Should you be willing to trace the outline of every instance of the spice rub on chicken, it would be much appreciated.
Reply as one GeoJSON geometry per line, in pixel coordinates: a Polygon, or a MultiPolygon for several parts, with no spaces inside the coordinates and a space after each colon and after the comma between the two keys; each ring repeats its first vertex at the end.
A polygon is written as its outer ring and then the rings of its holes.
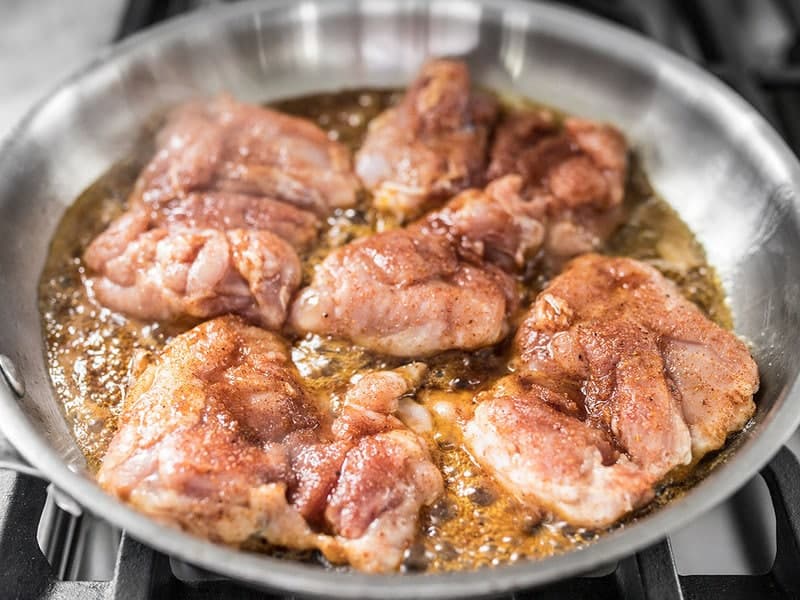
{"type": "Polygon", "coordinates": [[[394,371],[367,373],[348,390],[341,415],[332,415],[329,401],[308,391],[291,361],[288,347],[279,337],[233,317],[222,317],[205,323],[173,339],[156,359],[140,368],[128,393],[116,434],[104,458],[97,478],[102,487],[152,517],[215,541],[236,545],[255,538],[292,549],[319,549],[333,562],[347,562],[366,572],[388,572],[399,567],[404,550],[416,536],[420,508],[433,502],[443,489],[442,477],[431,461],[425,442],[394,416],[400,398],[415,388],[425,368],[417,363],[394,371]]]}
{"type": "Polygon", "coordinates": [[[471,90],[468,67],[461,61],[438,59],[426,63],[397,106],[390,108],[371,122],[366,138],[356,157],[356,171],[366,187],[373,192],[375,205],[381,210],[395,214],[402,221],[410,220],[466,188],[479,186],[483,184],[487,147],[490,131],[497,114],[497,102],[489,95],[471,90]]]}
{"type": "Polygon", "coordinates": [[[349,152],[310,122],[222,96],[210,102],[192,102],[174,109],[158,137],[156,154],[142,172],[129,199],[129,209],[90,245],[83,256],[92,273],[90,281],[95,298],[103,305],[136,318],[168,320],[184,317],[207,318],[233,311],[262,326],[277,330],[285,319],[288,303],[300,280],[300,262],[295,252],[307,249],[318,236],[321,220],[336,208],[353,205],[358,184],[351,170],[349,152]]]}
{"type": "Polygon", "coordinates": [[[635,260],[589,254],[576,259],[538,296],[515,338],[514,373],[477,397],[478,407],[465,428],[465,438],[474,457],[513,494],[576,525],[601,528],[652,499],[655,484],[675,468],[688,465],[723,445],[728,435],[741,429],[754,413],[753,396],[758,387],[758,370],[743,342],[705,317],[676,287],[653,268],[635,260]]]}
{"type": "Polygon", "coordinates": [[[527,211],[536,215],[546,227],[544,253],[546,261],[557,267],[566,259],[587,252],[596,251],[624,219],[623,200],[628,171],[628,149],[624,136],[612,126],[585,119],[567,118],[560,127],[553,114],[546,110],[513,111],[498,125],[491,150],[487,176],[488,181],[506,178],[506,185],[528,204],[527,211]]]}

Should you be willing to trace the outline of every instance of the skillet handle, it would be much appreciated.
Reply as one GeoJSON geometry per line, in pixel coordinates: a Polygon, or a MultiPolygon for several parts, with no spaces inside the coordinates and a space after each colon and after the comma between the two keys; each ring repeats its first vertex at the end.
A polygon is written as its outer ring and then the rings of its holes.
{"type": "MultiPolygon", "coordinates": [[[[41,473],[26,461],[0,431],[0,469],[10,469],[24,474],[42,478],[41,473]]],[[[14,364],[7,356],[0,354],[0,388],[0,392],[12,398],[24,397],[25,389],[24,383],[14,364]]]]}
{"type": "MultiPolygon", "coordinates": [[[[48,481],[44,474],[29,464],[4,435],[0,430],[0,470],[11,470],[48,481]]],[[[25,387],[24,382],[14,364],[7,356],[0,354],[0,394],[8,396],[8,402],[13,402],[18,398],[22,398],[25,394],[25,387]]],[[[48,495],[52,497],[58,507],[76,517],[80,517],[82,513],[81,507],[70,497],[50,483],[47,488],[48,495]]]]}

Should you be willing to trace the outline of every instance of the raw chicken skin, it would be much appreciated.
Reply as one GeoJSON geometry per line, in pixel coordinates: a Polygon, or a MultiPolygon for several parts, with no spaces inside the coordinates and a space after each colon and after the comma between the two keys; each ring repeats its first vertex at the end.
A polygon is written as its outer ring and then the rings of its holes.
{"type": "Polygon", "coordinates": [[[516,335],[514,374],[480,396],[475,415],[465,428],[465,436],[474,456],[512,492],[538,506],[542,506],[573,524],[594,527],[607,526],[652,498],[654,485],[673,469],[690,464],[723,445],[728,435],[741,429],[753,415],[758,384],[758,370],[743,342],[705,317],[699,309],[681,295],[677,287],[650,266],[634,260],[589,254],[573,260],[538,297],[516,335]]]}
{"type": "Polygon", "coordinates": [[[465,64],[458,61],[438,59],[426,63],[398,105],[385,111],[370,123],[367,136],[356,157],[356,172],[365,186],[373,192],[375,205],[382,210],[393,213],[402,220],[408,220],[464,189],[482,184],[483,180],[489,134],[497,112],[496,102],[488,96],[471,90],[469,72],[465,64]]]}
{"type": "Polygon", "coordinates": [[[99,485],[146,514],[212,540],[237,545],[253,538],[293,549],[320,549],[332,562],[347,562],[366,572],[396,571],[416,532],[420,508],[433,502],[443,491],[442,477],[431,461],[426,444],[390,414],[400,396],[412,392],[420,376],[419,366],[370,374],[352,386],[345,404],[350,417],[331,418],[329,402],[306,391],[283,341],[274,334],[247,325],[236,317],[222,317],[205,323],[171,340],[158,358],[140,368],[128,393],[117,433],[111,443],[98,474],[99,485]],[[360,411],[369,411],[371,427],[358,429],[337,425],[343,418],[358,419],[360,411]]]}

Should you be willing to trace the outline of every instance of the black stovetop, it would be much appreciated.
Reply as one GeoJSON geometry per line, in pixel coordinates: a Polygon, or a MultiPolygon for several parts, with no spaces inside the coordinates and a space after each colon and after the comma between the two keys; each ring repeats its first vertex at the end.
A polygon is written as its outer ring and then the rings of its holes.
{"type": "MultiPolygon", "coordinates": [[[[198,599],[224,598],[263,599],[283,596],[250,590],[232,581],[212,576],[165,556],[104,525],[88,514],[75,516],[55,506],[44,482],[10,472],[0,472],[0,598],[39,599],[148,599],[155,598],[198,599]],[[86,530],[104,528],[106,544],[87,552],[86,530]],[[89,568],[84,564],[91,553],[101,567],[89,568]]],[[[628,27],[692,59],[728,83],[761,112],[785,138],[796,153],[800,153],[800,0],[570,0],[559,3],[575,7],[628,27]]],[[[516,598],[677,600],[683,598],[769,599],[800,598],[800,463],[785,447],[760,475],[766,483],[774,515],[775,553],[771,568],[756,574],[680,574],[668,539],[594,574],[564,580],[549,586],[507,596],[516,598]]],[[[118,30],[118,39],[180,13],[215,2],[211,0],[129,0],[118,30]]],[[[750,527],[764,525],[754,517],[750,527]]]]}

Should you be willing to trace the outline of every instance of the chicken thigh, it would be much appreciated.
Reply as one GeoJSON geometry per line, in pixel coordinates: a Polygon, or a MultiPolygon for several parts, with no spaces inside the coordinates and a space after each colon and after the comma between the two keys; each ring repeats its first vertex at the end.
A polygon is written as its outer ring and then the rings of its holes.
{"type": "Polygon", "coordinates": [[[626,141],[620,132],[611,126],[584,119],[568,118],[560,128],[549,110],[513,112],[497,127],[486,177],[493,180],[510,175],[519,175],[522,179],[517,191],[521,198],[532,205],[527,209],[537,214],[546,226],[545,255],[554,266],[573,256],[597,249],[624,219],[623,200],[628,166],[626,141]]]}
{"type": "Polygon", "coordinates": [[[209,321],[173,339],[156,359],[149,362],[136,376],[128,391],[117,431],[103,459],[97,479],[102,487],[146,513],[216,541],[231,543],[242,542],[264,525],[261,504],[270,500],[276,488],[285,488],[291,472],[286,437],[316,436],[322,413],[303,389],[289,359],[289,350],[277,336],[255,327],[248,327],[232,316],[209,321]]]}
{"type": "Polygon", "coordinates": [[[157,152],[138,179],[131,202],[158,206],[174,198],[182,198],[195,191],[235,192],[282,201],[324,217],[337,208],[353,206],[359,184],[352,170],[350,153],[343,145],[329,139],[324,131],[309,121],[255,105],[242,103],[227,95],[222,95],[209,102],[191,102],[180,106],[172,112],[157,139],[157,152]]]}
{"type": "Polygon", "coordinates": [[[129,212],[88,248],[84,255],[84,262],[96,273],[89,281],[90,292],[99,303],[116,311],[139,319],[167,321],[183,318],[207,318],[226,313],[236,313],[266,328],[277,329],[283,324],[291,297],[301,282],[301,266],[295,250],[282,239],[266,231],[235,229],[223,232],[213,229],[195,230],[185,229],[169,230],[160,228],[146,230],[146,221],[129,212]]]}
{"type": "Polygon", "coordinates": [[[522,269],[543,243],[545,231],[535,206],[519,197],[520,176],[508,176],[492,183],[483,190],[472,189],[462,192],[442,207],[403,229],[380,233],[351,243],[332,252],[317,268],[310,286],[301,291],[293,305],[289,321],[296,330],[344,337],[372,350],[396,356],[425,356],[451,349],[470,350],[499,343],[509,331],[509,319],[519,304],[519,295],[513,273],[522,269]]]}
{"type": "Polygon", "coordinates": [[[375,205],[382,210],[393,213],[402,220],[414,218],[425,210],[464,189],[482,184],[483,180],[489,134],[497,112],[496,102],[489,96],[471,90],[469,72],[465,64],[458,61],[439,59],[426,63],[397,106],[390,108],[371,122],[367,136],[356,157],[356,171],[366,187],[373,192],[375,205]]]}
{"type": "Polygon", "coordinates": [[[171,340],[158,358],[140,368],[127,395],[118,430],[104,458],[98,477],[101,486],[146,514],[212,540],[237,545],[254,538],[293,549],[320,549],[331,561],[348,563],[367,572],[385,572],[397,569],[416,532],[420,508],[433,502],[443,490],[441,475],[431,461],[426,444],[391,415],[398,397],[412,391],[416,382],[405,373],[380,372],[368,375],[347,394],[346,409],[350,415],[333,418],[329,401],[308,392],[291,360],[288,347],[274,334],[247,325],[235,317],[222,317],[205,323],[171,340]],[[344,418],[365,421],[359,428],[337,425],[344,418]]]}
{"type": "Polygon", "coordinates": [[[484,262],[493,264],[508,272],[521,271],[530,259],[536,255],[542,246],[546,234],[545,219],[538,207],[521,197],[522,177],[515,175],[510,175],[492,182],[484,189],[469,189],[459,194],[440,209],[432,212],[412,227],[426,234],[441,234],[446,236],[454,243],[460,256],[479,263],[484,262]]]}
{"type": "Polygon", "coordinates": [[[344,337],[372,350],[396,356],[425,356],[451,349],[470,350],[499,343],[509,331],[509,318],[518,307],[519,297],[513,273],[522,269],[528,259],[537,253],[544,240],[545,230],[536,207],[519,196],[520,176],[508,176],[491,183],[484,190],[472,189],[462,192],[442,207],[404,229],[380,233],[351,243],[331,253],[317,268],[310,286],[301,291],[291,308],[290,323],[296,330],[344,337]]]}
{"type": "Polygon", "coordinates": [[[289,323],[295,330],[336,335],[378,352],[398,356],[426,356],[452,348],[473,349],[499,342],[508,332],[508,316],[517,305],[515,282],[509,275],[491,265],[474,264],[462,259],[447,236],[424,231],[420,227],[380,233],[351,243],[331,253],[316,270],[311,285],[301,291],[292,306],[289,323]]]}
{"type": "Polygon", "coordinates": [[[478,397],[479,404],[464,433],[474,456],[512,492],[574,524],[596,527],[607,525],[652,498],[654,485],[673,469],[690,464],[723,445],[728,435],[741,429],[756,409],[752,398],[759,384],[757,368],[743,342],[705,317],[698,308],[682,296],[678,288],[649,265],[634,260],[589,254],[574,260],[538,297],[516,335],[514,374],[478,397]]]}

